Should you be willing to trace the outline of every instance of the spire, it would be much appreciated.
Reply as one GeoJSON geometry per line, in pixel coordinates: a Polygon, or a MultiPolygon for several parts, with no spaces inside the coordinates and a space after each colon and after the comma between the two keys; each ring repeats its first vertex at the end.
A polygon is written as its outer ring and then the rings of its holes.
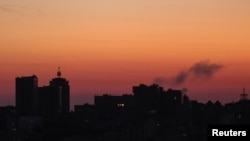
{"type": "Polygon", "coordinates": [[[57,75],[60,79],[61,75],[60,67],[58,67],[57,75]]]}
{"type": "Polygon", "coordinates": [[[243,87],[243,92],[240,96],[242,101],[243,100],[247,100],[248,98],[248,94],[245,93],[245,87],[243,87]]]}

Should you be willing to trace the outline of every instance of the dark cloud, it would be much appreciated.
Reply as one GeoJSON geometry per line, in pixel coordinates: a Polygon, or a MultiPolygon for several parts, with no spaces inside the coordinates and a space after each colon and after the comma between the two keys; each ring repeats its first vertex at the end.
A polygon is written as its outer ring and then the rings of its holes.
{"type": "Polygon", "coordinates": [[[171,78],[158,77],[154,79],[154,83],[161,85],[167,84],[174,85],[178,85],[182,84],[187,81],[187,79],[191,77],[192,78],[198,79],[205,78],[212,78],[214,74],[218,71],[223,68],[223,65],[214,63],[210,63],[209,61],[201,61],[199,62],[194,64],[186,71],[182,71],[180,72],[175,76],[171,78]]]}

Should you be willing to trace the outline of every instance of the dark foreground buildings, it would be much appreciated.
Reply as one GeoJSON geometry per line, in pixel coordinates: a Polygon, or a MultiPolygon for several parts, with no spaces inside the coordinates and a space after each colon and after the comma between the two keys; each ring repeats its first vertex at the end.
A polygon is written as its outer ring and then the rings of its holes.
{"type": "Polygon", "coordinates": [[[207,125],[212,124],[250,124],[250,102],[247,98],[247,95],[244,90],[239,101],[234,103],[228,103],[223,105],[218,101],[214,102],[210,101],[204,104],[190,99],[182,90],[166,89],[155,84],[149,85],[142,84],[132,87],[133,94],[126,94],[119,96],[115,96],[106,94],[94,97],[94,104],[75,105],[74,112],[69,112],[69,84],[67,80],[61,77],[60,71],[58,71],[57,77],[52,79],[48,86],[38,87],[37,83],[38,81],[37,77],[33,76],[16,78],[16,107],[11,106],[5,107],[0,107],[0,140],[11,141],[15,140],[26,141],[53,141],[57,140],[64,141],[118,141],[164,141],[168,140],[173,141],[207,141],[207,125]]]}
{"type": "Polygon", "coordinates": [[[188,96],[184,92],[186,91],[170,89],[165,90],[156,84],[148,85],[141,84],[137,86],[132,86],[133,94],[127,94],[119,96],[114,96],[106,94],[94,97],[94,105],[87,104],[81,105],[75,105],[75,113],[74,111],[75,120],[81,127],[82,132],[78,139],[83,140],[95,141],[104,140],[114,141],[118,140],[123,141],[163,141],[167,140],[176,141],[207,141],[207,126],[211,124],[227,125],[234,124],[238,125],[241,124],[250,124],[250,103],[244,90],[241,99],[237,102],[223,105],[218,101],[214,102],[210,101],[206,103],[200,103],[194,100],[190,100],[188,96]]]}

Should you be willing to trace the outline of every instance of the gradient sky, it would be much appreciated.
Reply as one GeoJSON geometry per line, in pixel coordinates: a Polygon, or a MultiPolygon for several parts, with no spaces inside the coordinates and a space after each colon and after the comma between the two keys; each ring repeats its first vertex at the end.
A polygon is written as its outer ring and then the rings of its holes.
{"type": "Polygon", "coordinates": [[[62,71],[62,76],[69,80],[71,87],[71,104],[82,104],[88,102],[92,103],[94,95],[100,95],[106,93],[120,95],[126,93],[132,93],[132,85],[147,84],[152,84],[154,79],[158,77],[170,78],[182,71],[188,69],[195,63],[207,60],[211,62],[223,65],[224,66],[209,79],[189,79],[180,85],[163,84],[164,89],[172,88],[177,89],[188,88],[188,96],[192,99],[202,102],[219,100],[223,102],[237,101],[244,86],[250,95],[250,5],[250,0],[160,0],[156,1],[150,0],[127,0],[121,1],[111,0],[7,0],[1,0],[0,6],[0,105],[14,104],[15,98],[15,77],[22,76],[37,75],[39,79],[39,86],[48,85],[50,80],[56,75],[58,65],[62,71]]]}

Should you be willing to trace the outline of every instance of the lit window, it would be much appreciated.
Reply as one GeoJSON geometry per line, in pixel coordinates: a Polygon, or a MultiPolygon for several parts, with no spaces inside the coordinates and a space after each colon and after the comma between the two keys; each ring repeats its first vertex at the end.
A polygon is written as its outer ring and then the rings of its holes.
{"type": "Polygon", "coordinates": [[[119,107],[124,107],[126,105],[122,103],[121,103],[116,105],[119,107]]]}

